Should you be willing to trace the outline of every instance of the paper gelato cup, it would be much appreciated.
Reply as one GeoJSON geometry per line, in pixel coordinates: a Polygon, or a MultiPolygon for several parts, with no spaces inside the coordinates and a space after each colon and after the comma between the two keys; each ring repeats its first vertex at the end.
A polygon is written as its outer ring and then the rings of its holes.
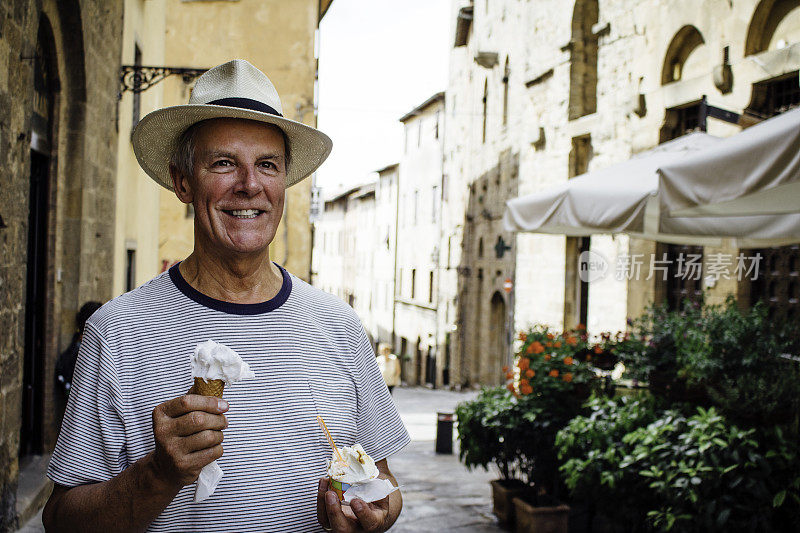
{"type": "Polygon", "coordinates": [[[339,481],[334,479],[330,479],[330,488],[336,493],[339,500],[342,501],[344,500],[344,494],[351,486],[350,484],[339,481]]]}

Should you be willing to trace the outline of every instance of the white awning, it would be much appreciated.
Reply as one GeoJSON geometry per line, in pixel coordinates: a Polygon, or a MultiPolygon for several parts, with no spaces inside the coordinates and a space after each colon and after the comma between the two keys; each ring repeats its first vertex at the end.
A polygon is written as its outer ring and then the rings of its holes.
{"type": "MultiPolygon", "coordinates": [[[[659,170],[662,211],[674,217],[766,215],[800,213],[800,109],[794,109],[762,122],[720,142],[709,150],[665,164],[659,170]]],[[[795,226],[795,235],[800,241],[800,226],[795,226]]]]}
{"type": "Polygon", "coordinates": [[[796,228],[800,228],[800,215],[775,215],[759,217],[721,217],[713,216],[678,218],[663,216],[659,193],[659,168],[676,161],[692,158],[713,148],[724,140],[702,133],[692,133],[661,145],[635,156],[628,161],[576,177],[548,190],[510,200],[504,214],[504,228],[509,231],[561,234],[572,236],[585,236],[602,233],[625,233],[635,237],[669,243],[720,246],[726,241],[737,247],[757,247],[787,244],[798,241],[796,228]]]}

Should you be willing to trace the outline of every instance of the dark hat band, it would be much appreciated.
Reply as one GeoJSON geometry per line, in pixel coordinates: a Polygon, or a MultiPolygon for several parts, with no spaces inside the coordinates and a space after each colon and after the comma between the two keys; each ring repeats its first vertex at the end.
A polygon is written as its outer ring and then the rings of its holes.
{"type": "Polygon", "coordinates": [[[207,104],[241,108],[261,112],[283,117],[283,115],[270,106],[262,102],[248,98],[234,97],[215,100],[207,103],[207,104]]]}

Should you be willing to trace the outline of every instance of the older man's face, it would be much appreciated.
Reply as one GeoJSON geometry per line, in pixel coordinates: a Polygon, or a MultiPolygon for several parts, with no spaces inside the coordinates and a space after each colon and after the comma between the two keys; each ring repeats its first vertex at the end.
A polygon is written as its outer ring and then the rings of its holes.
{"type": "Polygon", "coordinates": [[[283,136],[277,127],[258,122],[236,119],[215,119],[202,124],[195,139],[195,159],[193,176],[185,181],[195,212],[195,231],[196,251],[225,255],[253,254],[265,250],[273,239],[282,214],[285,194],[286,164],[283,136]]]}

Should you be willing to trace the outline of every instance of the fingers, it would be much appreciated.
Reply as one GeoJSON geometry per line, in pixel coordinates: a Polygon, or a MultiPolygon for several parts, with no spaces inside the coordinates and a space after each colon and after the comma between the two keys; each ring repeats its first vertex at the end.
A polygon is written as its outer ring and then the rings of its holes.
{"type": "Polygon", "coordinates": [[[205,430],[187,437],[182,440],[182,445],[187,453],[195,452],[209,448],[212,448],[222,443],[224,438],[221,431],[205,430]]]}
{"type": "Polygon", "coordinates": [[[318,486],[317,509],[317,516],[319,524],[325,529],[330,529],[330,523],[327,516],[325,496],[329,486],[329,482],[327,478],[321,478],[318,486]]]}
{"type": "Polygon", "coordinates": [[[167,401],[157,407],[165,415],[174,418],[178,417],[193,411],[202,411],[213,414],[221,414],[228,410],[228,402],[220,398],[204,396],[193,394],[187,394],[167,401]]]}
{"type": "Polygon", "coordinates": [[[220,431],[228,427],[227,419],[224,415],[207,413],[202,411],[193,411],[173,419],[175,433],[180,436],[189,436],[204,430],[213,430],[220,431]]]}
{"type": "Polygon", "coordinates": [[[223,450],[221,444],[224,438],[221,430],[227,427],[227,419],[222,413],[229,409],[226,401],[213,397],[207,397],[196,395],[184,395],[158,405],[153,411],[153,432],[155,444],[154,461],[163,477],[170,482],[182,486],[194,481],[203,467],[222,456],[223,450]]]}
{"type": "Polygon", "coordinates": [[[382,507],[369,504],[360,499],[353,499],[350,503],[351,508],[355,514],[362,528],[367,531],[383,531],[384,522],[388,513],[382,507]]]}
{"type": "Polygon", "coordinates": [[[333,531],[340,532],[349,532],[354,531],[357,524],[354,520],[347,518],[343,513],[341,504],[335,492],[328,490],[325,494],[325,505],[328,521],[333,531]]]}

